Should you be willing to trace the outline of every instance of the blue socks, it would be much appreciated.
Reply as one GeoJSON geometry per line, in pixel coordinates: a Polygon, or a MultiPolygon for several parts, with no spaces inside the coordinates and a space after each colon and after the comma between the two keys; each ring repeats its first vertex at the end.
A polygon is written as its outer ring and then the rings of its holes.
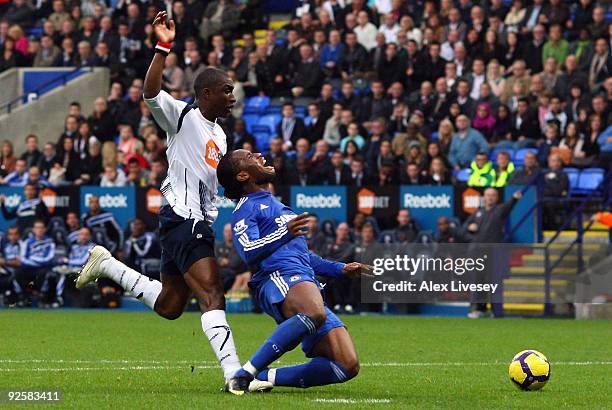
{"type": "Polygon", "coordinates": [[[280,386],[304,388],[319,386],[337,383],[341,383],[349,379],[347,371],[338,363],[323,357],[316,357],[309,362],[298,365],[273,369],[266,369],[257,374],[257,379],[270,382],[276,386],[280,386]]]}
{"type": "Polygon", "coordinates": [[[237,374],[239,376],[243,375],[250,376],[251,379],[255,377],[259,371],[266,368],[284,353],[293,349],[301,342],[304,337],[316,333],[318,326],[316,322],[306,315],[299,313],[280,324],[271,335],[237,374]]]}

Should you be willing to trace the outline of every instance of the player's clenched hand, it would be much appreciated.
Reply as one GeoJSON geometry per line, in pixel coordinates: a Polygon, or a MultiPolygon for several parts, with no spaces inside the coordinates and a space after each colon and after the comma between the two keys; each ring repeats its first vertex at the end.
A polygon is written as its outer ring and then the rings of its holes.
{"type": "Polygon", "coordinates": [[[345,275],[352,278],[367,277],[373,277],[373,268],[372,266],[356,262],[352,262],[346,264],[342,270],[345,275]]]}
{"type": "Polygon", "coordinates": [[[294,236],[301,236],[306,235],[309,222],[309,213],[302,213],[291,220],[287,224],[288,229],[290,233],[294,236]]]}
{"type": "Polygon", "coordinates": [[[169,43],[173,42],[175,38],[175,25],[173,20],[167,21],[168,16],[166,11],[160,11],[156,16],[152,24],[156,36],[159,41],[169,43]]]}

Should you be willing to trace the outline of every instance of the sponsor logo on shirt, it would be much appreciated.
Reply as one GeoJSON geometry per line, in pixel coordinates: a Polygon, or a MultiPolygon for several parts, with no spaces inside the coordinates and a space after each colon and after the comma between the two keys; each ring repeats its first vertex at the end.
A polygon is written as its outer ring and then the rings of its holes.
{"type": "Polygon", "coordinates": [[[214,169],[216,169],[222,156],[221,150],[220,150],[212,139],[207,142],[206,147],[205,159],[206,163],[214,169]]]}

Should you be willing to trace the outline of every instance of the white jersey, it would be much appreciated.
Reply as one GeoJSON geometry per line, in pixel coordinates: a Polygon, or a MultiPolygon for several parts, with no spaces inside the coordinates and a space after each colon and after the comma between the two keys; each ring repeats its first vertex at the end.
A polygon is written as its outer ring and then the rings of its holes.
{"type": "Polygon", "coordinates": [[[227,145],[226,136],[219,124],[211,122],[204,117],[197,106],[189,106],[184,102],[176,100],[165,91],[161,91],[156,97],[145,100],[158,124],[166,131],[168,137],[167,146],[167,155],[169,164],[168,177],[162,182],[161,191],[165,198],[176,214],[187,219],[205,220],[211,226],[219,214],[215,204],[215,199],[218,185],[216,173],[216,169],[221,158],[227,152],[227,145]]]}

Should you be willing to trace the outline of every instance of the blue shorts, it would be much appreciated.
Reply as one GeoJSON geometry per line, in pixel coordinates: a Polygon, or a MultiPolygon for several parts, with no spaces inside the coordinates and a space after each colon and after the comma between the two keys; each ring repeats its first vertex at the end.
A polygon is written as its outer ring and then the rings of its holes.
{"type": "Polygon", "coordinates": [[[165,205],[160,209],[159,216],[159,232],[161,247],[161,273],[168,275],[180,275],[185,274],[194,263],[201,259],[209,257],[214,257],[214,233],[208,224],[204,221],[183,218],[176,214],[169,205],[165,205]]]}
{"type": "MultiPolygon", "coordinates": [[[[257,300],[263,311],[272,317],[279,324],[285,320],[281,312],[280,306],[291,287],[301,282],[308,281],[314,283],[322,292],[323,288],[318,280],[314,276],[307,274],[298,274],[294,275],[275,272],[268,277],[259,281],[250,283],[254,289],[257,300]]],[[[320,339],[334,328],[341,327],[345,327],[344,323],[326,306],[326,320],[324,324],[318,328],[317,332],[304,338],[302,342],[302,349],[307,357],[312,357],[310,353],[320,339]]]]}

